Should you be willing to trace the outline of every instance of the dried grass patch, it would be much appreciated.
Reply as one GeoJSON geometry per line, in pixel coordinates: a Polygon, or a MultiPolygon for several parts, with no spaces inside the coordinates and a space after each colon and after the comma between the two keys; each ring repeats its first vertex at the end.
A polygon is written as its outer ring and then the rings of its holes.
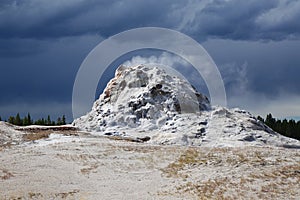
{"type": "Polygon", "coordinates": [[[33,141],[43,139],[50,137],[48,136],[53,132],[47,131],[41,131],[43,132],[33,133],[27,133],[23,135],[23,139],[26,141],[33,141]]]}
{"type": "Polygon", "coordinates": [[[194,148],[189,148],[182,154],[181,154],[177,160],[171,163],[165,168],[161,169],[161,170],[165,176],[166,175],[168,178],[172,177],[179,178],[177,177],[187,178],[187,176],[179,172],[187,167],[198,165],[204,163],[208,162],[207,161],[205,158],[201,157],[201,153],[198,149],[194,148]]]}
{"type": "Polygon", "coordinates": [[[75,162],[79,161],[82,162],[86,162],[92,160],[96,160],[95,156],[90,154],[65,154],[57,153],[56,156],[57,157],[63,160],[69,161],[73,161],[75,162]]]}
{"type": "Polygon", "coordinates": [[[170,163],[167,167],[162,170],[164,176],[175,179],[178,184],[174,188],[159,192],[160,195],[176,195],[202,199],[250,199],[254,198],[265,199],[281,199],[287,197],[295,197],[300,195],[300,161],[293,161],[292,157],[296,158],[300,154],[297,152],[285,153],[290,150],[262,148],[227,148],[222,150],[217,148],[207,149],[195,149],[189,148],[174,161],[170,163]],[[204,175],[206,172],[211,173],[208,177],[204,175]],[[210,170],[215,169],[215,174],[210,170]],[[291,157],[286,157],[287,154],[291,157]]]}
{"type": "Polygon", "coordinates": [[[98,172],[97,171],[96,169],[98,168],[98,165],[94,164],[90,166],[85,168],[83,168],[79,171],[84,175],[88,175],[93,172],[94,173],[98,172]]]}
{"type": "Polygon", "coordinates": [[[0,177],[2,180],[6,180],[12,178],[10,177],[14,177],[14,175],[12,173],[5,169],[1,169],[2,173],[1,171],[1,176],[0,177]]]}
{"type": "Polygon", "coordinates": [[[24,195],[20,196],[11,196],[7,199],[11,200],[15,200],[32,199],[79,199],[74,197],[80,192],[78,189],[74,189],[74,190],[66,192],[61,192],[48,195],[43,194],[39,192],[29,192],[23,196],[24,195]]]}

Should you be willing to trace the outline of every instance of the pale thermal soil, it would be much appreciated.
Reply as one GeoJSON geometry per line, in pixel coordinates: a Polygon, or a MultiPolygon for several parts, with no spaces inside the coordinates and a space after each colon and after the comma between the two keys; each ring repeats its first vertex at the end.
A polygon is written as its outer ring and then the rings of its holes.
{"type": "Polygon", "coordinates": [[[18,145],[13,144],[0,147],[0,199],[208,199],[300,199],[300,150],[277,147],[256,147],[252,146],[238,147],[193,147],[169,145],[157,145],[110,139],[105,137],[97,137],[72,131],[71,135],[57,131],[56,133],[35,141],[21,141],[18,145]]]}

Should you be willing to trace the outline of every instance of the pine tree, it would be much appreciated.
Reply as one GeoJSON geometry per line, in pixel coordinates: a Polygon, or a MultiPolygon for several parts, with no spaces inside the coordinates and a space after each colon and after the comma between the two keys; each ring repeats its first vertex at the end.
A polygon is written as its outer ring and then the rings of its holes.
{"type": "Polygon", "coordinates": [[[47,125],[47,120],[46,120],[43,118],[37,120],[33,123],[36,125],[47,125]]]}
{"type": "Polygon", "coordinates": [[[300,140],[300,121],[298,121],[296,125],[296,137],[295,138],[299,140],[300,140]]]}
{"type": "Polygon", "coordinates": [[[23,120],[23,124],[21,125],[26,126],[29,124],[28,120],[29,119],[25,116],[23,120]]]}
{"type": "Polygon", "coordinates": [[[35,121],[34,124],[37,125],[41,125],[41,119],[39,119],[35,121]]]}
{"type": "Polygon", "coordinates": [[[282,132],[282,133],[286,135],[287,127],[288,127],[288,123],[287,119],[284,119],[282,122],[281,126],[282,132]]]}
{"type": "Polygon", "coordinates": [[[23,124],[22,123],[19,113],[18,112],[15,118],[14,124],[19,126],[23,124]]]}
{"type": "Polygon", "coordinates": [[[296,124],[295,120],[292,119],[288,121],[288,127],[286,131],[286,133],[289,137],[293,137],[295,135],[296,129],[296,124]]]}
{"type": "Polygon", "coordinates": [[[12,116],[11,115],[8,119],[8,121],[10,124],[14,124],[15,120],[16,119],[12,116]]]}
{"type": "Polygon", "coordinates": [[[281,120],[276,120],[276,121],[273,128],[274,128],[275,131],[279,133],[283,133],[282,127],[282,123],[281,120]]]}
{"type": "Polygon", "coordinates": [[[32,119],[31,118],[30,113],[28,113],[27,117],[28,121],[28,125],[32,125],[33,123],[32,119]]]}
{"type": "Polygon", "coordinates": [[[52,124],[51,120],[50,115],[48,115],[46,125],[51,125],[52,124]]]}
{"type": "Polygon", "coordinates": [[[264,122],[264,119],[260,116],[258,116],[257,119],[262,122],[264,122]]]}
{"type": "Polygon", "coordinates": [[[2,121],[1,115],[0,117],[0,121],[2,121]]]}
{"type": "Polygon", "coordinates": [[[296,121],[292,119],[290,120],[285,119],[281,120],[277,120],[270,114],[268,114],[266,118],[265,123],[267,125],[275,131],[285,136],[293,138],[300,140],[300,121],[296,122],[296,121]]]}
{"type": "Polygon", "coordinates": [[[271,113],[269,113],[266,118],[265,123],[267,125],[271,128],[274,128],[274,126],[276,122],[276,121],[273,117],[271,113]]]}
{"type": "Polygon", "coordinates": [[[65,125],[66,123],[66,119],[64,114],[62,117],[62,125],[65,125]]]}
{"type": "Polygon", "coordinates": [[[59,125],[63,124],[62,123],[62,121],[60,117],[58,117],[57,122],[56,124],[59,125]]]}

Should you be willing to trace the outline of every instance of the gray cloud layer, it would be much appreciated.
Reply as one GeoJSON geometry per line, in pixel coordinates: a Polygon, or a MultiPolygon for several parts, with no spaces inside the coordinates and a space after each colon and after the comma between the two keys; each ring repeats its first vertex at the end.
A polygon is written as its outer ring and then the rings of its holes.
{"type": "Polygon", "coordinates": [[[207,0],[199,1],[195,0],[183,1],[166,0],[154,1],[129,0],[117,1],[91,0],[87,1],[79,0],[55,0],[49,1],[27,0],[21,1],[2,1],[0,5],[0,36],[3,38],[42,38],[61,37],[90,34],[96,33],[102,36],[107,36],[133,27],[150,26],[161,26],[171,28],[205,39],[209,37],[213,37],[240,40],[273,40],[294,39],[299,37],[300,24],[298,20],[300,17],[300,2],[296,0],[271,0],[267,1],[255,0],[246,1],[236,0],[207,0]]]}
{"type": "MultiPolygon", "coordinates": [[[[246,104],[245,108],[254,110],[257,114],[259,109],[271,108],[270,112],[277,111],[284,117],[284,110],[276,108],[283,104],[294,104],[300,96],[300,81],[298,77],[300,73],[300,61],[299,57],[300,47],[300,0],[270,0],[266,1],[258,0],[190,0],[186,1],[174,0],[147,1],[137,0],[71,0],[1,0],[0,5],[0,105],[0,115],[9,115],[21,110],[26,110],[23,105],[37,104],[42,105],[56,105],[61,104],[62,113],[71,116],[71,97],[72,87],[76,73],[81,63],[90,50],[104,39],[112,35],[131,28],[147,26],[156,26],[174,29],[187,34],[203,44],[217,64],[225,81],[229,102],[233,106],[240,106],[246,104]],[[290,96],[293,101],[286,101],[290,96]],[[262,99],[258,106],[258,98],[262,99]],[[269,101],[272,105],[267,106],[269,101]]],[[[51,113],[53,108],[46,106],[42,112],[51,113]]],[[[289,116],[295,109],[295,115],[300,115],[298,107],[291,110],[289,116]]]]}

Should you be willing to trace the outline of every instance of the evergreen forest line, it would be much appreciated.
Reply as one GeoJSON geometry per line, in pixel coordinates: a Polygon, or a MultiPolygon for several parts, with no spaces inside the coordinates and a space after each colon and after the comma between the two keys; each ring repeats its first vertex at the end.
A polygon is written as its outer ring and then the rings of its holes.
{"type": "MultiPolygon", "coordinates": [[[[65,125],[66,123],[66,119],[65,115],[63,115],[60,117],[58,117],[56,121],[52,120],[49,114],[47,117],[48,118],[42,118],[35,120],[33,120],[29,112],[25,117],[21,117],[19,113],[17,113],[16,116],[11,116],[7,119],[9,120],[3,120],[14,125],[22,126],[35,125],[56,126],[54,125],[65,125]]],[[[0,117],[0,121],[2,121],[1,116],[0,117]]]]}

